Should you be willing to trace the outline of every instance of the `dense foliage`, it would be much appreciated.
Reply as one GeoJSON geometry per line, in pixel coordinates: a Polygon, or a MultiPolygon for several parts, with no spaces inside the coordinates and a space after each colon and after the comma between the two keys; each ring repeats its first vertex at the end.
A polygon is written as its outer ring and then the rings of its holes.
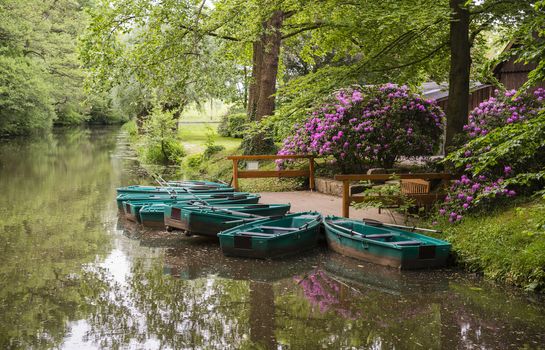
{"type": "Polygon", "coordinates": [[[234,114],[228,114],[222,117],[220,123],[218,127],[218,131],[219,135],[226,137],[242,138],[243,137],[248,126],[249,120],[246,113],[236,113],[234,114]]]}
{"type": "Polygon", "coordinates": [[[277,148],[274,141],[274,137],[273,133],[271,129],[267,127],[267,124],[256,122],[254,122],[249,124],[243,139],[240,147],[244,155],[273,154],[277,152],[277,148]]]}
{"type": "Polygon", "coordinates": [[[108,106],[108,97],[90,92],[85,94],[83,89],[84,71],[77,57],[76,45],[78,36],[84,31],[87,18],[85,11],[90,2],[83,0],[55,0],[33,1],[6,0],[0,3],[0,135],[26,134],[36,130],[48,129],[53,123],[62,124],[80,123],[89,119],[98,121],[108,120],[114,113],[108,106]]]}
{"type": "Polygon", "coordinates": [[[177,134],[176,121],[173,117],[173,113],[163,111],[159,108],[155,108],[143,126],[144,131],[145,153],[146,160],[153,163],[176,164],[180,162],[185,155],[183,147],[177,138],[177,134]]]}
{"type": "Polygon", "coordinates": [[[482,103],[471,113],[470,122],[465,128],[470,140],[458,150],[450,154],[446,160],[454,165],[455,170],[464,173],[453,185],[450,192],[440,210],[440,215],[446,215],[452,223],[461,220],[465,212],[479,208],[496,201],[502,197],[511,197],[516,195],[518,190],[530,192],[542,188],[545,178],[545,160],[543,156],[545,149],[545,90],[539,89],[532,93],[522,93],[517,96],[513,90],[482,103]]]}
{"type": "Polygon", "coordinates": [[[46,129],[50,127],[55,116],[50,94],[50,87],[44,82],[46,73],[32,60],[27,58],[17,58],[0,56],[0,94],[2,97],[0,100],[0,135],[12,135],[23,134],[35,129],[46,129]]]}
{"type": "Polygon", "coordinates": [[[438,148],[443,129],[444,114],[432,101],[423,99],[404,86],[398,87],[392,84],[379,86],[356,87],[339,91],[324,104],[315,109],[303,125],[297,125],[293,136],[287,138],[279,154],[288,154],[309,153],[321,156],[333,156],[339,163],[343,171],[361,171],[363,167],[374,165],[391,168],[398,157],[406,157],[430,155],[438,148]]]}

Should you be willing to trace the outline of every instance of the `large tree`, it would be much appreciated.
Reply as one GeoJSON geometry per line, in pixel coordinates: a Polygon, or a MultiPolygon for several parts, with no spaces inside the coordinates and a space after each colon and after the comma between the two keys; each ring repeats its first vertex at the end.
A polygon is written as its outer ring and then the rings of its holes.
{"type": "Polygon", "coordinates": [[[125,85],[130,81],[148,91],[166,109],[182,110],[189,102],[199,102],[208,98],[229,96],[236,88],[236,68],[233,61],[225,57],[222,48],[225,38],[218,38],[207,19],[211,10],[205,6],[205,0],[196,5],[193,1],[166,1],[162,2],[113,0],[100,2],[91,13],[92,18],[90,26],[82,42],[81,56],[91,73],[90,85],[95,89],[106,90],[125,85]]]}
{"type": "Polygon", "coordinates": [[[35,130],[48,129],[53,122],[60,124],[79,123],[90,118],[91,108],[96,102],[104,105],[104,100],[95,95],[86,95],[83,90],[84,72],[78,59],[76,49],[78,36],[82,33],[87,19],[85,12],[88,1],[84,0],[5,0],[0,3],[0,68],[2,72],[0,80],[0,134],[24,134],[35,130]],[[94,103],[90,103],[89,96],[94,103]]]}
{"type": "Polygon", "coordinates": [[[463,131],[463,127],[467,122],[468,114],[472,60],[480,34],[486,31],[498,30],[503,27],[504,30],[512,33],[506,37],[512,39],[514,30],[525,27],[524,23],[532,20],[536,14],[532,7],[534,1],[502,0],[486,0],[478,3],[464,0],[448,0],[451,11],[449,43],[450,47],[449,101],[447,109],[447,119],[446,142],[447,149],[455,144],[455,136],[463,131]]]}

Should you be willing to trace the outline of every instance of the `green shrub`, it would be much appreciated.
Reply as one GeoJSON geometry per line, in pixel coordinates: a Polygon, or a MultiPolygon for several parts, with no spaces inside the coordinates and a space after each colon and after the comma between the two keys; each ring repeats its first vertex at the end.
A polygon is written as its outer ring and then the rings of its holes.
{"type": "Polygon", "coordinates": [[[179,163],[185,155],[183,147],[177,139],[176,122],[171,111],[163,111],[158,108],[154,109],[144,124],[144,130],[145,156],[146,160],[152,163],[173,164],[179,163]]]}
{"type": "Polygon", "coordinates": [[[133,119],[123,124],[122,129],[123,130],[128,133],[128,134],[130,138],[134,138],[138,136],[138,128],[135,120],[133,119]]]}
{"type": "MultiPolygon", "coordinates": [[[[455,172],[463,172],[459,180],[455,181],[439,213],[449,217],[450,221],[455,222],[460,221],[465,213],[494,206],[502,198],[510,198],[519,194],[530,194],[543,188],[545,181],[545,159],[543,155],[545,151],[545,109],[535,113],[529,114],[521,121],[507,123],[471,140],[458,150],[449,154],[445,161],[453,165],[455,172]]],[[[495,125],[490,122],[485,125],[495,125]]]]}
{"type": "Polygon", "coordinates": [[[209,126],[207,126],[206,139],[205,145],[206,147],[205,151],[203,153],[203,158],[208,159],[213,155],[225,149],[225,147],[221,145],[216,145],[216,137],[217,135],[215,131],[209,126]]]}
{"type": "Polygon", "coordinates": [[[203,162],[203,158],[202,154],[193,154],[186,157],[183,163],[183,168],[186,169],[196,169],[200,167],[203,162]]]}
{"type": "Polygon", "coordinates": [[[245,113],[237,113],[235,114],[229,114],[222,117],[220,123],[218,127],[218,132],[220,136],[227,137],[241,138],[243,137],[248,126],[249,120],[245,113]]]}
{"type": "Polygon", "coordinates": [[[212,146],[207,146],[204,152],[203,151],[203,156],[205,159],[209,159],[212,155],[216,154],[224,150],[225,148],[224,146],[220,145],[210,145],[212,146]]]}
{"type": "Polygon", "coordinates": [[[145,157],[147,161],[151,163],[172,164],[176,164],[180,162],[186,154],[184,149],[182,145],[176,140],[166,140],[161,143],[154,143],[147,145],[145,152],[145,157]]]}
{"type": "Polygon", "coordinates": [[[211,155],[209,159],[205,159],[202,154],[194,154],[186,157],[183,163],[181,175],[186,178],[196,178],[215,181],[220,180],[227,182],[231,181],[232,169],[232,161],[226,159],[226,155],[219,151],[217,154],[211,155]]]}
{"type": "Polygon", "coordinates": [[[240,147],[244,155],[276,154],[277,148],[274,142],[274,136],[272,131],[266,123],[260,122],[251,123],[246,132],[240,147]]]}

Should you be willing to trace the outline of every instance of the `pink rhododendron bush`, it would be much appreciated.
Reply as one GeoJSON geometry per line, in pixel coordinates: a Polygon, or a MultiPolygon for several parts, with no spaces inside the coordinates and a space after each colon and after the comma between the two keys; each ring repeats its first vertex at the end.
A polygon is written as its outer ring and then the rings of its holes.
{"type": "Polygon", "coordinates": [[[302,153],[320,156],[331,156],[335,158],[343,172],[361,171],[370,166],[379,166],[390,168],[399,157],[414,157],[434,154],[439,147],[444,125],[444,114],[433,100],[425,100],[405,86],[398,87],[392,83],[380,86],[353,87],[336,92],[322,105],[314,110],[305,122],[295,126],[294,134],[285,140],[279,154],[285,155],[302,153]]]}
{"type": "Polygon", "coordinates": [[[533,92],[528,92],[517,95],[514,90],[503,93],[496,92],[496,96],[482,103],[469,114],[468,124],[464,126],[466,142],[462,147],[448,156],[446,160],[454,165],[455,171],[464,173],[452,186],[449,194],[438,212],[447,217],[450,222],[460,221],[466,212],[486,206],[501,198],[514,197],[519,189],[528,192],[534,192],[542,188],[545,177],[545,89],[538,89],[533,92]]]}

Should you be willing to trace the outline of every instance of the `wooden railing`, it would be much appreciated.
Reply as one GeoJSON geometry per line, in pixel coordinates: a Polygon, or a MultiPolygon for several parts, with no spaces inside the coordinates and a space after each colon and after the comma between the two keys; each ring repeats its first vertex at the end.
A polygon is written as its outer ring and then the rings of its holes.
{"type": "MultiPolygon", "coordinates": [[[[349,218],[350,204],[354,202],[358,203],[375,200],[378,198],[371,196],[352,196],[350,193],[350,182],[357,181],[373,180],[380,181],[386,181],[395,178],[402,180],[414,179],[423,180],[440,180],[447,181],[451,179],[451,174],[445,173],[415,173],[413,174],[378,174],[362,175],[358,174],[350,175],[336,175],[335,180],[343,181],[342,210],[342,216],[349,218]]],[[[408,193],[407,196],[415,200],[417,205],[427,205],[443,198],[446,194],[442,193],[431,193],[408,193]]],[[[391,199],[400,198],[391,195],[391,199]]]]}
{"type": "Polygon", "coordinates": [[[242,155],[240,156],[230,156],[226,158],[233,161],[233,186],[237,191],[239,188],[239,179],[244,178],[260,178],[283,177],[309,177],[309,186],[310,190],[314,190],[315,186],[314,177],[314,157],[310,155],[242,155]],[[239,170],[238,167],[239,160],[276,160],[278,159],[308,159],[308,169],[294,170],[239,170]]]}

